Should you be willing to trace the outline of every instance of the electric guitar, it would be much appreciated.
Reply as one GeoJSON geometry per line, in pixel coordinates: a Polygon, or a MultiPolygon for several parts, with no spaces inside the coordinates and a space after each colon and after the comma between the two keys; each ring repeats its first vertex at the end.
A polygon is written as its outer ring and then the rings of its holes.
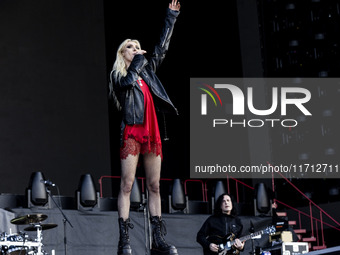
{"type": "MultiPolygon", "coordinates": [[[[222,237],[217,235],[213,236],[209,236],[208,240],[219,245],[219,250],[217,254],[219,255],[234,254],[239,254],[239,250],[235,249],[233,246],[235,243],[234,238],[235,240],[235,235],[232,233],[222,237]]],[[[271,226],[264,229],[240,238],[238,238],[241,242],[246,241],[253,238],[253,237],[264,234],[271,234],[276,232],[276,230],[275,226],[271,226]]]]}

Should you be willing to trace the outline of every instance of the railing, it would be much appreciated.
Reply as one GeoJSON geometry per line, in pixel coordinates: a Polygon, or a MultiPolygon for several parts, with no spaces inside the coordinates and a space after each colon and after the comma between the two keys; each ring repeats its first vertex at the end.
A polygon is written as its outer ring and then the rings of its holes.
{"type": "MultiPolygon", "coordinates": [[[[239,180],[234,178],[227,175],[227,193],[231,193],[230,182],[230,180],[234,180],[235,182],[235,188],[236,198],[236,202],[239,203],[239,191],[238,184],[240,184],[252,190],[254,190],[254,188],[243,182],[239,180]]],[[[204,192],[206,200],[203,201],[207,202],[208,200],[208,184],[211,180],[215,180],[213,179],[209,179],[204,182],[204,188],[201,189],[205,191],[204,192]]],[[[196,181],[202,181],[200,180],[193,180],[196,181]]]]}
{"type": "MultiPolygon", "coordinates": [[[[301,216],[307,217],[310,219],[311,237],[316,239],[317,245],[318,247],[322,243],[321,247],[325,247],[324,232],[324,226],[330,227],[340,232],[340,223],[338,222],[324,210],[316,204],[283,175],[279,172],[277,172],[286,182],[305,198],[309,201],[309,214],[293,207],[281,201],[274,199],[274,203],[278,203],[291,210],[297,213],[298,219],[298,224],[300,229],[302,229],[302,223],[301,216]],[[313,206],[319,210],[319,218],[313,216],[313,212],[312,208],[313,206]],[[335,226],[324,221],[324,215],[336,224],[335,226]],[[321,232],[321,236],[319,236],[319,231],[321,232]],[[319,226],[320,224],[320,230],[318,226],[319,226]]],[[[196,179],[188,179],[184,181],[184,189],[185,195],[188,195],[188,191],[187,184],[195,182],[201,184],[202,200],[204,202],[208,202],[208,183],[211,179],[204,181],[196,179]]],[[[249,189],[254,190],[254,188],[247,184],[241,181],[230,176],[227,176],[227,192],[230,193],[231,191],[230,184],[230,180],[235,181],[236,202],[239,203],[239,185],[243,185],[245,187],[249,189]]],[[[100,197],[103,197],[103,179],[109,178],[114,179],[119,179],[121,176],[101,176],[99,180],[100,190],[100,197]]],[[[142,191],[144,194],[145,188],[145,177],[137,177],[142,183],[142,191]]],[[[272,175],[272,189],[275,193],[275,183],[274,172],[272,175]]],[[[161,178],[160,181],[173,181],[173,179],[165,178],[161,178]]]]}
{"type": "MultiPolygon", "coordinates": [[[[210,179],[203,182],[202,180],[196,179],[187,179],[185,180],[184,181],[184,189],[185,195],[188,195],[188,189],[187,187],[189,183],[191,183],[196,182],[201,184],[202,200],[204,202],[208,202],[208,183],[210,179]]],[[[243,182],[239,180],[229,176],[227,176],[227,192],[230,193],[230,180],[236,181],[235,182],[236,202],[239,203],[239,191],[238,184],[240,184],[252,190],[254,190],[254,188],[243,182]]],[[[101,176],[98,181],[100,189],[100,196],[102,199],[103,195],[103,180],[106,179],[119,179],[122,177],[120,176],[101,176]]],[[[138,180],[141,180],[142,186],[142,193],[144,193],[145,189],[145,177],[137,177],[138,180]]],[[[159,180],[164,181],[173,181],[173,179],[166,178],[162,178],[159,180]]]]}
{"type": "Polygon", "coordinates": [[[102,199],[103,195],[103,179],[109,179],[107,178],[112,179],[119,179],[122,177],[118,176],[101,176],[98,181],[99,182],[100,196],[102,199]]]}
{"type": "MultiPolygon", "coordinates": [[[[106,179],[119,179],[122,177],[120,176],[101,176],[98,181],[100,189],[100,196],[102,199],[103,195],[103,180],[106,179]]],[[[145,191],[145,182],[146,178],[144,177],[137,177],[138,180],[141,180],[142,186],[142,193],[146,192],[145,191]]],[[[173,179],[165,178],[161,178],[160,181],[173,181],[173,179]]]]}
{"type": "MultiPolygon", "coordinates": [[[[320,207],[315,203],[299,189],[291,182],[281,173],[277,172],[281,177],[305,198],[309,201],[309,214],[303,212],[284,203],[280,201],[276,200],[273,202],[277,202],[292,210],[298,212],[299,224],[301,230],[301,215],[303,215],[309,218],[310,218],[311,236],[311,238],[316,238],[317,244],[318,247],[320,244],[320,240],[318,228],[318,222],[320,223],[321,239],[322,245],[319,247],[325,247],[324,232],[324,225],[328,226],[336,230],[340,231],[340,228],[334,226],[323,221],[323,215],[327,216],[330,220],[334,222],[337,226],[340,226],[340,223],[336,221],[336,220],[320,207]],[[312,210],[312,206],[313,206],[319,210],[320,217],[319,219],[314,217],[313,214],[312,210]],[[314,221],[315,223],[316,233],[316,237],[315,237],[314,228],[314,221]]],[[[275,192],[274,177],[272,174],[273,192],[275,192]]]]}
{"type": "Polygon", "coordinates": [[[290,209],[294,211],[298,214],[299,224],[299,228],[302,229],[302,226],[301,215],[305,216],[311,219],[311,236],[314,237],[314,233],[313,222],[314,220],[316,227],[316,232],[317,236],[316,237],[317,245],[319,245],[319,238],[317,229],[318,223],[320,223],[321,229],[321,234],[322,246],[325,246],[324,234],[323,229],[323,225],[325,225],[334,229],[340,231],[340,228],[338,228],[328,223],[324,222],[322,217],[322,213],[320,210],[320,219],[314,217],[311,213],[311,206],[310,209],[310,214],[306,213],[291,206],[281,201],[277,200],[274,200],[278,203],[284,206],[285,207],[290,209]]]}
{"type": "Polygon", "coordinates": [[[188,195],[187,188],[187,184],[190,182],[197,182],[201,183],[202,193],[202,200],[203,202],[207,202],[208,201],[207,198],[207,193],[206,186],[205,186],[203,181],[201,180],[192,179],[188,179],[184,181],[184,189],[185,195],[188,195]]]}
{"type": "Polygon", "coordinates": [[[227,187],[228,193],[230,193],[230,189],[229,180],[231,179],[235,181],[236,183],[235,182],[236,190],[236,202],[239,203],[239,197],[238,184],[240,184],[252,190],[254,190],[254,188],[241,181],[239,181],[239,180],[232,177],[227,176],[227,187]]]}
{"type": "MultiPolygon", "coordinates": [[[[311,227],[311,237],[315,238],[318,246],[321,248],[326,247],[325,243],[324,234],[324,226],[330,227],[340,232],[340,223],[338,222],[324,210],[315,203],[301,191],[292,183],[288,179],[278,172],[281,177],[304,197],[309,201],[309,214],[295,208],[281,201],[274,199],[274,201],[298,213],[298,221],[300,229],[302,229],[301,215],[309,218],[311,227]],[[313,206],[319,210],[320,218],[313,217],[312,206],[313,206]],[[328,217],[332,221],[339,227],[337,227],[324,221],[323,215],[328,217]],[[319,229],[321,233],[321,236],[319,236],[319,229]],[[320,223],[320,229],[317,227],[320,223]],[[315,229],[313,228],[315,223],[315,229]],[[322,244],[320,247],[320,242],[322,244]],[[316,233],[316,237],[314,236],[316,233]]],[[[227,189],[230,194],[230,179],[235,181],[237,203],[239,203],[239,198],[238,183],[254,191],[254,188],[239,180],[231,177],[227,175],[227,189]]],[[[272,189],[275,193],[275,188],[274,173],[272,175],[272,189]]],[[[205,192],[207,189],[207,182],[205,182],[205,192]]],[[[207,198],[207,193],[206,196],[207,198]]]]}

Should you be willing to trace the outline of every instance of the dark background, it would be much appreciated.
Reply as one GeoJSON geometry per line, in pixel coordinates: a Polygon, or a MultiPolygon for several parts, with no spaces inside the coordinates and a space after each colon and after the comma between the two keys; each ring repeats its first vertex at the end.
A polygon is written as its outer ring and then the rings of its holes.
{"type": "MultiPolygon", "coordinates": [[[[23,194],[28,184],[30,173],[41,170],[47,178],[59,185],[61,195],[73,196],[81,174],[91,173],[96,181],[103,175],[119,175],[119,117],[108,100],[108,76],[115,58],[117,47],[126,38],[138,39],[149,55],[159,36],[168,1],[115,1],[111,0],[97,1],[44,1],[0,0],[0,170],[0,192],[23,194]]],[[[167,129],[170,140],[163,143],[164,159],[162,169],[162,178],[189,178],[189,77],[339,77],[339,0],[328,1],[306,0],[300,1],[276,0],[184,1],[174,31],[168,54],[158,73],[169,95],[179,112],[179,116],[167,116],[167,129]]],[[[338,97],[339,91],[322,91],[323,96],[317,100],[323,108],[318,111],[320,122],[311,130],[276,130],[269,135],[268,153],[272,160],[279,162],[281,152],[290,153],[299,163],[299,158],[306,155],[305,146],[319,154],[331,153],[332,158],[338,158],[338,108],[327,104],[338,97]],[[319,146],[308,137],[317,137],[319,146]]],[[[308,181],[292,180],[305,192],[317,194],[317,202],[326,202],[339,198],[339,180],[324,180],[317,182],[323,193],[314,191],[315,183],[308,181]],[[336,197],[329,198],[329,184],[337,190],[336,197]]],[[[105,194],[110,196],[118,193],[118,185],[108,186],[105,194]]],[[[241,150],[245,159],[249,161],[251,150],[246,146],[241,150]]],[[[243,136],[242,144],[247,144],[249,137],[243,136]]],[[[285,190],[285,183],[277,186],[285,190]]],[[[144,176],[142,169],[136,175],[144,176]]],[[[290,194],[286,191],[278,195],[290,194]]]]}
{"type": "MultiPolygon", "coordinates": [[[[108,78],[119,44],[127,38],[140,40],[142,46],[150,55],[159,35],[168,1],[62,0],[0,0],[0,193],[24,194],[32,172],[39,171],[59,186],[61,195],[73,197],[81,175],[89,172],[96,181],[103,175],[120,175],[119,160],[119,118],[108,99],[108,78]]],[[[191,1],[183,0],[181,12],[176,24],[168,54],[158,73],[159,77],[179,112],[179,116],[167,116],[167,129],[170,140],[163,143],[164,159],[162,169],[162,178],[189,178],[189,77],[339,77],[340,63],[339,50],[340,0],[265,0],[191,1]]],[[[337,163],[339,156],[339,106],[328,103],[338,101],[340,90],[326,90],[320,87],[317,101],[320,105],[313,128],[286,130],[277,130],[264,134],[268,139],[264,157],[280,163],[282,153],[289,154],[296,163],[303,163],[316,155],[326,159],[330,157],[337,163]]],[[[298,178],[289,180],[316,203],[323,203],[334,209],[333,202],[340,202],[340,184],[338,179],[307,180],[298,178]]],[[[276,180],[276,197],[296,207],[308,207],[308,200],[303,198],[283,180],[276,180]]],[[[250,142],[263,137],[255,137],[241,136],[243,158],[251,163],[252,155],[261,155],[262,150],[251,146],[250,142]]],[[[240,186],[239,191],[240,198],[252,212],[253,195],[240,186]]],[[[104,187],[104,196],[116,196],[119,189],[118,183],[108,183],[104,187]]],[[[193,189],[189,194],[191,199],[201,195],[193,189]]],[[[253,187],[256,180],[242,180],[253,187]]],[[[139,169],[136,176],[144,176],[143,170],[139,169]]],[[[209,197],[213,192],[209,185],[208,190],[209,197]]],[[[328,234],[327,240],[336,235],[328,234]]],[[[261,88],[265,91],[271,88],[261,88]]]]}
{"type": "MultiPolygon", "coordinates": [[[[119,44],[127,38],[138,39],[145,50],[150,54],[159,36],[168,1],[70,1],[16,1],[0,0],[0,79],[1,83],[0,116],[0,192],[23,194],[32,172],[40,171],[59,186],[62,195],[73,196],[81,174],[91,173],[96,181],[101,175],[119,175],[119,120],[108,100],[108,75],[112,67],[119,44]]],[[[172,100],[179,112],[179,116],[167,116],[167,129],[170,140],[163,143],[164,160],[162,170],[162,177],[174,178],[178,177],[189,178],[188,164],[189,160],[189,77],[194,76],[241,76],[238,40],[236,21],[235,1],[219,2],[219,8],[212,2],[183,2],[181,12],[176,24],[168,54],[158,73],[172,100]],[[220,24],[221,32],[217,33],[212,30],[211,24],[220,24]]],[[[139,169],[138,176],[143,176],[143,171],[139,169]]],[[[113,188],[113,193],[117,192],[118,188],[113,188]]]]}
{"type": "Polygon", "coordinates": [[[0,80],[1,84],[0,103],[0,150],[1,192],[23,194],[27,186],[31,172],[40,171],[44,173],[46,179],[50,179],[58,184],[63,195],[73,195],[82,173],[93,173],[96,179],[102,174],[110,174],[110,153],[106,80],[105,35],[102,3],[97,1],[0,1],[0,29],[1,33],[0,52],[0,80]]]}

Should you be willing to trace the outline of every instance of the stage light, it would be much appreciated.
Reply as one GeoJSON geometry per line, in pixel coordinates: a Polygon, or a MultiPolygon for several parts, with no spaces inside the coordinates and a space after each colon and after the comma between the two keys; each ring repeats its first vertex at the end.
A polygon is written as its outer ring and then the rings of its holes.
{"type": "Polygon", "coordinates": [[[289,46],[291,47],[295,47],[299,46],[299,41],[297,40],[293,40],[289,41],[289,46]]]}
{"type": "Polygon", "coordinates": [[[44,182],[45,180],[44,176],[42,172],[33,172],[31,175],[29,182],[29,186],[28,186],[26,194],[27,194],[28,208],[37,207],[51,208],[50,207],[49,203],[49,199],[44,182]]]}
{"type": "Polygon", "coordinates": [[[255,216],[269,216],[272,214],[271,211],[271,201],[268,195],[267,189],[264,183],[258,183],[255,187],[255,195],[254,204],[255,216]]]}
{"type": "Polygon", "coordinates": [[[325,39],[325,35],[322,33],[318,33],[314,35],[315,40],[324,40],[325,39]]]}
{"type": "Polygon", "coordinates": [[[85,174],[81,176],[77,192],[76,191],[77,197],[77,209],[79,210],[81,209],[86,210],[90,209],[99,208],[99,202],[98,204],[99,198],[99,192],[97,192],[94,183],[92,176],[89,174],[85,174]]]}
{"type": "Polygon", "coordinates": [[[332,188],[331,186],[328,192],[329,196],[328,197],[328,202],[338,202],[340,200],[339,193],[340,195],[339,188],[339,187],[332,186],[332,188]]]}
{"type": "Polygon", "coordinates": [[[306,196],[302,198],[304,199],[309,198],[307,199],[312,199],[313,195],[313,192],[308,191],[304,193],[305,195],[306,196]]]}
{"type": "Polygon", "coordinates": [[[295,10],[295,4],[291,3],[286,5],[286,10],[295,10]]]}
{"type": "Polygon", "coordinates": [[[338,196],[339,194],[339,188],[335,187],[331,187],[329,190],[329,195],[332,196],[338,196]]]}
{"type": "Polygon", "coordinates": [[[139,186],[137,178],[137,176],[134,181],[130,195],[130,208],[136,210],[140,209],[142,205],[142,195],[139,186]]]}
{"type": "Polygon", "coordinates": [[[173,182],[171,195],[169,198],[169,209],[170,213],[179,212],[186,212],[185,210],[187,206],[187,203],[183,188],[182,184],[180,179],[174,179],[173,182]]]}
{"type": "Polygon", "coordinates": [[[224,185],[222,181],[217,181],[215,187],[214,198],[215,203],[221,194],[222,196],[222,194],[227,193],[224,185]]]}
{"type": "Polygon", "coordinates": [[[307,161],[308,160],[310,156],[309,157],[309,153],[301,153],[298,155],[298,159],[302,161],[307,161]]]}
{"type": "Polygon", "coordinates": [[[211,207],[213,213],[215,209],[215,204],[220,195],[227,193],[227,192],[224,185],[222,181],[217,181],[215,185],[215,186],[214,194],[211,200],[211,207]]]}
{"type": "Polygon", "coordinates": [[[318,74],[319,77],[322,78],[328,77],[328,72],[326,71],[320,71],[318,74]]]}
{"type": "Polygon", "coordinates": [[[322,114],[323,117],[332,117],[333,115],[333,110],[331,109],[327,109],[323,111],[322,114]]]}
{"type": "Polygon", "coordinates": [[[298,117],[296,118],[299,123],[304,122],[308,121],[307,120],[307,119],[305,115],[298,115],[300,116],[296,116],[298,117]]]}
{"type": "Polygon", "coordinates": [[[336,153],[334,148],[327,148],[325,149],[324,150],[324,154],[327,156],[332,156],[336,154],[334,153],[336,153]]]}

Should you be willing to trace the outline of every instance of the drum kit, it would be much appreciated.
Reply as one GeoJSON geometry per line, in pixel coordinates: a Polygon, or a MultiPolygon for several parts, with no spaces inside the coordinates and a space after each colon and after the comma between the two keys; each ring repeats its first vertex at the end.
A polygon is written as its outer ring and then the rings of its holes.
{"type": "Polygon", "coordinates": [[[42,224],[41,222],[47,219],[48,216],[43,214],[32,214],[22,216],[15,218],[10,221],[12,224],[19,225],[30,225],[23,230],[26,231],[36,231],[36,239],[31,239],[26,233],[20,232],[17,234],[10,234],[4,233],[0,234],[0,245],[1,249],[0,251],[0,255],[45,255],[49,254],[42,250],[43,244],[42,245],[43,236],[42,231],[50,229],[57,227],[57,224],[42,224]]]}

